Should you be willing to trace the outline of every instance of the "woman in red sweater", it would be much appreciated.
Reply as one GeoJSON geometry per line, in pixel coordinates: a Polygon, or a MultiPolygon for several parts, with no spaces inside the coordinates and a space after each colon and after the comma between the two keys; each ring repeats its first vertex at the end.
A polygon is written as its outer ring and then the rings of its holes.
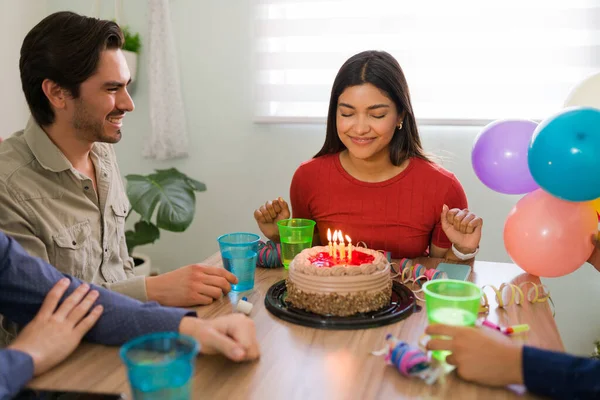
{"type": "MultiPolygon", "coordinates": [[[[468,210],[467,200],[461,184],[454,175],[429,159],[423,151],[405,77],[398,62],[387,52],[367,51],[355,55],[346,61],[339,71],[333,85],[329,107],[325,142],[321,150],[310,160],[301,164],[293,176],[290,192],[293,217],[316,220],[315,244],[327,243],[326,231],[340,229],[356,243],[363,240],[369,248],[391,252],[393,258],[412,258],[425,255],[460,260],[472,259],[477,252],[481,236],[482,220],[468,210]]],[[[253,213],[264,236],[278,242],[277,221],[291,217],[288,205],[281,197],[265,204],[253,213]]]]}

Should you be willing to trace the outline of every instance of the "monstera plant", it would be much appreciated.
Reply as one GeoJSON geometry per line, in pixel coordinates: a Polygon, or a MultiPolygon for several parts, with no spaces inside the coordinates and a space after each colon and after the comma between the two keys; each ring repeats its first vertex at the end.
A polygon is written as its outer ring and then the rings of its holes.
{"type": "MultiPolygon", "coordinates": [[[[134,248],[138,246],[153,243],[160,238],[160,229],[175,232],[183,232],[189,227],[193,220],[195,213],[195,192],[201,192],[206,190],[205,184],[189,177],[175,168],[163,170],[157,170],[153,173],[148,175],[127,175],[126,193],[131,204],[131,209],[141,216],[140,220],[134,224],[133,230],[129,230],[125,232],[127,246],[130,254],[134,259],[136,266],[136,275],[147,275],[150,271],[150,260],[142,254],[133,253],[134,248]]],[[[131,210],[127,217],[131,216],[131,210]]]]}

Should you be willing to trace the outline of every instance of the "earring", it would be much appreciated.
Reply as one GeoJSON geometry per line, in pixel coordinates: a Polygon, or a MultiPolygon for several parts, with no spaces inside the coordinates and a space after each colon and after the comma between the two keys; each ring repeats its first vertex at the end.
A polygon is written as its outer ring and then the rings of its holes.
{"type": "Polygon", "coordinates": [[[398,130],[401,130],[403,126],[403,121],[401,121],[397,126],[398,130]]]}

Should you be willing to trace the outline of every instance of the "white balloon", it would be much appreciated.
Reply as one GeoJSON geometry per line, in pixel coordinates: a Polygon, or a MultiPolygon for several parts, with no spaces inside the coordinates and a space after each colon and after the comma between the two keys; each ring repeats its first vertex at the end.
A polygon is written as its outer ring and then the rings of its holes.
{"type": "Polygon", "coordinates": [[[600,109],[600,72],[585,79],[573,88],[567,98],[564,104],[564,107],[586,106],[600,109]]]}

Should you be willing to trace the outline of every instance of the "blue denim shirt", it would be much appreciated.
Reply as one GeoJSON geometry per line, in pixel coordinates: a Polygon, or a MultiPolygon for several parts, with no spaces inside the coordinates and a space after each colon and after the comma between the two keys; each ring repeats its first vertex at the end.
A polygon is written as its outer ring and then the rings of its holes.
{"type": "MultiPolygon", "coordinates": [[[[78,279],[61,273],[53,267],[40,259],[29,256],[16,241],[0,232],[0,314],[22,326],[31,321],[38,312],[45,297],[53,286],[64,277],[70,278],[71,284],[62,300],[83,283],[78,279]]],[[[96,303],[104,306],[103,315],[85,337],[87,341],[108,345],[118,345],[143,334],[166,331],[178,331],[181,319],[187,315],[196,316],[194,312],[182,309],[164,307],[155,302],[144,303],[97,286],[91,285],[100,294],[96,303]]],[[[0,350],[0,399],[12,398],[33,376],[34,371],[32,357],[22,352],[8,349],[0,350]]]]}
{"type": "Polygon", "coordinates": [[[523,350],[523,377],[525,385],[530,392],[555,399],[581,400],[586,399],[600,399],[600,360],[574,356],[563,353],[554,352],[526,346],[523,350]]]}

